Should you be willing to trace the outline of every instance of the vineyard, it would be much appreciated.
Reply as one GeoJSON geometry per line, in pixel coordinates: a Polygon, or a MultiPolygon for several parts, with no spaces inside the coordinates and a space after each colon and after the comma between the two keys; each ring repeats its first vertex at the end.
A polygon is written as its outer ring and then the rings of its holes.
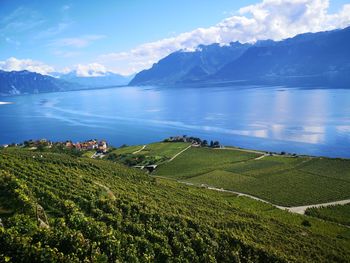
{"type": "Polygon", "coordinates": [[[347,205],[336,205],[327,207],[315,208],[310,208],[306,210],[306,214],[310,216],[316,217],[329,221],[335,222],[344,225],[350,226],[350,204],[345,204],[347,205]]]}
{"type": "MultiPolygon", "coordinates": [[[[170,180],[151,177],[139,170],[106,160],[98,160],[66,154],[34,151],[14,148],[0,150],[0,262],[7,262],[346,262],[350,261],[350,232],[349,228],[310,217],[305,225],[305,216],[291,214],[251,199],[184,185],[170,180]]],[[[212,157],[205,160],[193,160],[195,165],[201,165],[200,171],[208,173],[211,167],[208,163],[213,162],[219,167],[250,160],[256,156],[252,152],[248,154],[216,150],[212,157]]],[[[168,164],[174,165],[178,159],[185,165],[183,158],[187,152],[192,153],[194,149],[190,149],[168,164]]],[[[187,164],[183,170],[186,177],[195,174],[187,164]]],[[[201,158],[207,155],[207,149],[199,149],[201,158]]]]}
{"type": "Polygon", "coordinates": [[[346,199],[350,199],[350,160],[320,158],[303,156],[295,157],[278,155],[274,156],[264,156],[260,159],[255,158],[262,155],[254,153],[231,149],[230,150],[203,148],[191,148],[173,161],[173,162],[160,165],[153,175],[172,178],[200,185],[206,185],[250,194],[279,205],[288,206],[297,206],[311,204],[323,203],[346,199]]]}

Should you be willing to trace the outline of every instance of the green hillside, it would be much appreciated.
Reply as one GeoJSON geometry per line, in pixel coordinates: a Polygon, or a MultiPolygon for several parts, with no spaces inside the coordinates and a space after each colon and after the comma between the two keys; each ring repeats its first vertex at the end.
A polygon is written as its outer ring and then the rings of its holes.
{"type": "MultiPolygon", "coordinates": [[[[171,180],[151,177],[142,171],[105,160],[97,160],[57,153],[30,151],[25,149],[14,148],[0,150],[0,217],[2,222],[0,228],[0,262],[182,262],[350,262],[350,229],[339,225],[314,218],[292,214],[244,197],[184,185],[171,180]]],[[[202,173],[209,173],[211,168],[206,162],[213,162],[219,167],[250,160],[256,155],[252,153],[224,152],[216,151],[209,160],[189,160],[200,167],[202,173]]],[[[181,174],[182,168],[186,177],[194,175],[189,166],[180,165],[174,173],[181,174]]],[[[192,149],[190,149],[167,164],[173,164],[192,149]]],[[[207,149],[198,149],[202,157],[206,156],[207,149]]]]}
{"type": "Polygon", "coordinates": [[[158,167],[153,175],[176,179],[198,185],[206,185],[249,194],[250,194],[279,205],[288,206],[296,206],[323,203],[346,199],[350,199],[350,160],[302,156],[297,157],[285,155],[266,156],[256,153],[233,148],[227,149],[195,148],[191,148],[179,156],[171,162],[165,163],[158,167]]]}

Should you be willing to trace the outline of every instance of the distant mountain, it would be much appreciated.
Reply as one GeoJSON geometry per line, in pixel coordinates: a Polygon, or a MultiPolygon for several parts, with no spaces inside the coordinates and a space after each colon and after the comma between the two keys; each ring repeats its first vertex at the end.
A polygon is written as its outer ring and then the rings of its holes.
{"type": "Polygon", "coordinates": [[[86,76],[88,77],[79,76],[76,71],[72,71],[67,74],[62,74],[58,75],[60,79],[65,80],[69,82],[76,83],[82,85],[86,87],[103,87],[114,86],[127,85],[134,76],[135,75],[129,76],[125,76],[109,72],[104,73],[104,75],[100,76],[86,76]]]}
{"type": "Polygon", "coordinates": [[[0,95],[4,96],[9,95],[32,94],[39,93],[52,92],[72,90],[80,88],[80,85],[74,84],[49,76],[27,71],[13,71],[9,72],[0,70],[0,95]]]}
{"type": "Polygon", "coordinates": [[[350,87],[350,28],[345,29],[319,33],[298,35],[296,37],[265,46],[254,46],[249,49],[237,59],[233,60],[222,68],[210,78],[220,80],[240,80],[258,83],[264,83],[300,85],[310,86],[315,85],[327,85],[343,87],[350,87]]]}
{"type": "Polygon", "coordinates": [[[129,85],[164,85],[190,83],[223,82],[288,85],[319,86],[350,87],[350,28],[325,32],[302,34],[292,38],[276,42],[271,40],[259,41],[253,45],[234,43],[229,46],[222,46],[217,45],[203,46],[194,52],[175,52],[161,60],[150,69],[142,71],[135,76],[129,85]]]}
{"type": "Polygon", "coordinates": [[[221,46],[218,44],[214,44],[206,46],[200,45],[194,52],[182,51],[178,51],[173,53],[162,59],[157,63],[153,65],[151,69],[142,71],[133,78],[129,85],[173,84],[175,83],[200,80],[218,71],[223,66],[234,59],[242,55],[251,45],[249,44],[240,44],[239,41],[226,46],[221,46]]]}

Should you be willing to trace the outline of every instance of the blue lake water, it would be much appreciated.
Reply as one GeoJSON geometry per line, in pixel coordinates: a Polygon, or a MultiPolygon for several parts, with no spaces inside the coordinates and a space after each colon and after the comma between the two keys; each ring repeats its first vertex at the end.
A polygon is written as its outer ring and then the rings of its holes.
{"type": "Polygon", "coordinates": [[[170,136],[185,134],[211,140],[219,140],[222,144],[262,150],[339,157],[350,157],[350,90],[312,89],[304,89],[273,87],[267,88],[259,87],[189,88],[124,87],[117,88],[31,95],[12,97],[0,97],[0,101],[14,102],[8,105],[0,105],[0,125],[1,129],[0,144],[24,141],[22,140],[45,138],[56,141],[72,140],[76,141],[94,138],[105,139],[114,146],[125,144],[142,144],[161,140],[170,136]]]}

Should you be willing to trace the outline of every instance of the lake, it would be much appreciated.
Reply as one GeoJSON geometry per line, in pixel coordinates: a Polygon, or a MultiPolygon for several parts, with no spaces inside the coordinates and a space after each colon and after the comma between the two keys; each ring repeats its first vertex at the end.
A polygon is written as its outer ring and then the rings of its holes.
{"type": "Polygon", "coordinates": [[[72,140],[79,141],[93,138],[105,139],[114,146],[140,144],[158,141],[171,136],[184,134],[210,140],[218,140],[221,144],[261,150],[338,157],[350,157],[350,90],[314,89],[306,89],[275,87],[213,87],[209,88],[139,87],[122,87],[116,88],[30,95],[11,97],[0,97],[0,102],[11,102],[12,104],[0,103],[1,136],[0,144],[43,138],[58,141],[72,140]]]}

